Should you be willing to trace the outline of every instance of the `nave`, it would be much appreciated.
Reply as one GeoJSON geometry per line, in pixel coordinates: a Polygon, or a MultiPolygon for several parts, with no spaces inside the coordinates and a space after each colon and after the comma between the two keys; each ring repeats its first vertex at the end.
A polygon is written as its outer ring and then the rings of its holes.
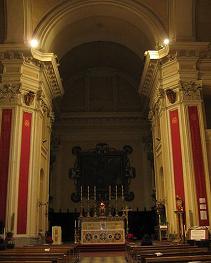
{"type": "Polygon", "coordinates": [[[81,253],[80,256],[80,263],[126,263],[125,256],[125,252],[94,252],[92,253],[81,253]]]}
{"type": "Polygon", "coordinates": [[[127,243],[125,249],[110,251],[115,248],[102,247],[96,246],[90,250],[77,244],[73,244],[51,245],[47,244],[30,246],[14,247],[9,249],[5,247],[0,246],[0,263],[7,263],[12,262],[21,263],[147,263],[180,262],[184,262],[188,263],[193,262],[201,262],[205,263],[211,262],[211,255],[210,242],[208,241],[205,243],[195,244],[176,242],[163,241],[161,242],[154,242],[150,245],[144,245],[139,242],[131,243],[127,243]]]}

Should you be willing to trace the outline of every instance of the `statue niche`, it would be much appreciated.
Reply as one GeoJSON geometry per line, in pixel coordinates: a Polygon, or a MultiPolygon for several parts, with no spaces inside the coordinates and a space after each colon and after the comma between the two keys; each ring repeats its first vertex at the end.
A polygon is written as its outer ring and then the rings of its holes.
{"type": "MultiPolygon", "coordinates": [[[[122,197],[122,193],[121,189],[124,189],[124,199],[127,201],[132,201],[134,198],[134,194],[129,188],[131,179],[135,177],[135,168],[130,166],[130,161],[128,155],[132,153],[133,150],[131,146],[125,145],[122,150],[118,150],[113,148],[110,148],[108,144],[101,143],[96,145],[96,148],[83,151],[80,146],[76,146],[72,148],[72,154],[76,156],[74,167],[70,169],[69,177],[74,180],[76,191],[70,195],[73,202],[79,202],[81,198],[81,189],[83,189],[82,195],[85,197],[88,195],[88,187],[89,189],[89,197],[93,199],[95,198],[98,203],[103,200],[108,202],[109,196],[109,187],[111,187],[111,193],[115,193],[115,188],[117,185],[118,191],[117,196],[122,197]]],[[[110,198],[114,198],[113,194],[110,198]]]]}

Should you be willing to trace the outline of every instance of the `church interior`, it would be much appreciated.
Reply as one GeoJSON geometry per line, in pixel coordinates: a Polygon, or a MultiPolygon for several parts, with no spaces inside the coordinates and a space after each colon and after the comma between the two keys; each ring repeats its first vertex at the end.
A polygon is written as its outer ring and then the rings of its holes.
{"type": "Polygon", "coordinates": [[[136,263],[141,262],[183,262],[198,261],[211,262],[210,246],[211,194],[211,44],[211,0],[205,0],[40,0],[0,0],[0,262],[56,262],[83,263],[96,262],[136,263]],[[154,253],[162,253],[154,257],[154,253]]]}

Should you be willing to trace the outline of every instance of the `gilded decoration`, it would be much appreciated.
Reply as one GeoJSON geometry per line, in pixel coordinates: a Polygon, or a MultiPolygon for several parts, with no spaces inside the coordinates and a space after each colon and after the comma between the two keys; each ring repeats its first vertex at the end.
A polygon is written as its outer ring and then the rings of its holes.
{"type": "Polygon", "coordinates": [[[200,90],[201,90],[202,85],[202,81],[200,80],[196,81],[180,81],[180,88],[181,100],[188,100],[186,101],[195,100],[200,100],[201,98],[200,90]]]}
{"type": "Polygon", "coordinates": [[[20,83],[15,84],[11,84],[12,83],[8,84],[0,84],[0,99],[3,100],[9,100],[16,99],[20,93],[20,83]]]}

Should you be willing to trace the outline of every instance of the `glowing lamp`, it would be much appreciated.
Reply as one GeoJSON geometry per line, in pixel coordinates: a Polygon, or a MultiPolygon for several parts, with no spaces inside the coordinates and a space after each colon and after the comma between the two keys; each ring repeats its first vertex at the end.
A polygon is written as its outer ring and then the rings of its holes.
{"type": "Polygon", "coordinates": [[[166,39],[164,39],[163,43],[165,44],[163,45],[168,45],[170,41],[167,37],[166,39]]]}
{"type": "Polygon", "coordinates": [[[32,39],[30,42],[31,47],[33,48],[37,48],[39,44],[39,41],[36,39],[32,39]]]}

